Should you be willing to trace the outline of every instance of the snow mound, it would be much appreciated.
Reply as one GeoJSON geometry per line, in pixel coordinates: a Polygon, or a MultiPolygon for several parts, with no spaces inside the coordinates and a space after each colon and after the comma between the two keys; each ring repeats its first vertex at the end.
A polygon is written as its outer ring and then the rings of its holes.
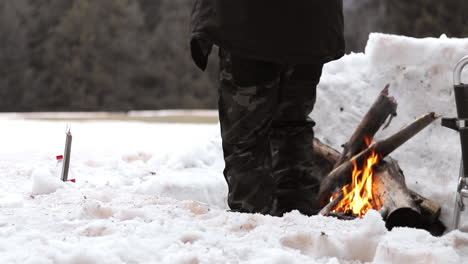
{"type": "MultiPolygon", "coordinates": [[[[302,231],[285,236],[280,240],[283,246],[298,250],[303,254],[319,257],[336,257],[341,259],[354,260],[359,260],[364,262],[373,261],[375,252],[381,238],[387,233],[384,222],[378,212],[372,211],[362,220],[357,220],[350,224],[353,228],[346,227],[346,230],[342,230],[343,226],[338,225],[340,221],[336,220],[335,225],[330,224],[330,228],[324,229],[319,233],[315,231],[310,233],[302,231]]],[[[331,221],[325,218],[320,221],[331,221]]],[[[293,216],[285,216],[287,218],[293,216]]]]}
{"type": "Polygon", "coordinates": [[[438,239],[432,236],[427,232],[419,230],[410,230],[403,228],[397,228],[382,239],[377,250],[374,262],[379,263],[408,263],[415,264],[438,263],[454,264],[463,263],[461,258],[455,250],[461,246],[454,247],[453,242],[446,238],[438,239]]]}
{"type": "Polygon", "coordinates": [[[49,194],[54,192],[63,186],[63,183],[57,175],[49,170],[44,168],[38,168],[33,172],[32,177],[32,187],[31,194],[34,195],[49,194]]]}

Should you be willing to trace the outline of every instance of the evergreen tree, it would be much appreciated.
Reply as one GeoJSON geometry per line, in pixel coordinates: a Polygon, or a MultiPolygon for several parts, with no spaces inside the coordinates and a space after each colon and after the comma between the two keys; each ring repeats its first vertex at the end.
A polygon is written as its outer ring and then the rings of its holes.
{"type": "Polygon", "coordinates": [[[450,37],[468,37],[468,22],[467,17],[468,7],[468,1],[458,0],[431,1],[423,0],[413,0],[409,1],[397,0],[385,0],[387,20],[385,25],[385,29],[390,32],[397,34],[401,34],[418,37],[437,37],[442,34],[446,34],[450,37]]]}
{"type": "Polygon", "coordinates": [[[18,106],[22,103],[25,85],[27,85],[28,73],[27,34],[24,27],[24,18],[18,9],[25,9],[24,2],[20,0],[4,0],[0,2],[0,91],[0,111],[19,111],[18,106]]]}
{"type": "MultiPolygon", "coordinates": [[[[208,73],[204,73],[197,69],[191,60],[190,51],[188,43],[189,31],[189,20],[190,10],[192,3],[185,0],[162,0],[160,9],[165,11],[161,16],[161,20],[151,35],[151,57],[147,62],[149,68],[160,82],[157,93],[160,100],[155,106],[157,108],[215,108],[216,104],[217,92],[215,83],[216,67],[210,65],[208,73]]],[[[212,60],[215,60],[216,54],[212,54],[212,60]]]]}
{"type": "Polygon", "coordinates": [[[45,44],[45,65],[47,69],[40,76],[40,81],[48,88],[40,90],[36,97],[41,99],[43,104],[56,110],[98,110],[129,109],[132,97],[136,96],[131,90],[129,79],[138,69],[145,56],[145,47],[140,46],[145,35],[141,34],[144,23],[138,6],[135,1],[123,0],[75,0],[73,5],[52,32],[45,44]]]}

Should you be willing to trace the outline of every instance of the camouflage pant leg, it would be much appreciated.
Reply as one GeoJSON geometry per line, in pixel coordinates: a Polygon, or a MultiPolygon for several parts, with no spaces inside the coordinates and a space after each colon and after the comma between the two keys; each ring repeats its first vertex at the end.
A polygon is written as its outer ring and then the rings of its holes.
{"type": "Polygon", "coordinates": [[[283,76],[280,86],[280,103],[274,119],[271,137],[274,176],[276,186],[275,195],[278,201],[276,210],[278,215],[296,209],[307,215],[316,214],[318,209],[317,202],[317,194],[322,175],[317,174],[317,164],[314,164],[313,147],[312,143],[314,136],[313,127],[315,123],[308,117],[313,109],[316,98],[316,87],[320,79],[323,64],[297,65],[289,69],[283,76]]]}
{"type": "Polygon", "coordinates": [[[279,79],[279,72],[274,64],[239,58],[231,55],[224,50],[220,50],[220,78],[219,101],[219,112],[225,164],[224,175],[229,186],[228,203],[231,209],[235,211],[254,213],[270,213],[274,199],[273,195],[274,185],[272,174],[272,161],[269,135],[274,114],[278,105],[279,79]]]}

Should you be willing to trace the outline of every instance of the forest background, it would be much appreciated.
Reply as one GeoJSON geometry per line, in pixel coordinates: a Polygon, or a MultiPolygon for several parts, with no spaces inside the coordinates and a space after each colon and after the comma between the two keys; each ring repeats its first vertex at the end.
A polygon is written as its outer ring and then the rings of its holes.
{"type": "MultiPolygon", "coordinates": [[[[189,52],[189,18],[194,0],[1,0],[0,5],[0,112],[59,111],[112,111],[178,109],[216,109],[217,95],[216,81],[217,69],[215,52],[211,57],[207,72],[203,73],[192,64],[189,52]]],[[[370,32],[380,32],[419,37],[438,37],[442,34],[452,37],[468,37],[468,0],[344,0],[346,25],[347,52],[362,52],[370,32]]]]}

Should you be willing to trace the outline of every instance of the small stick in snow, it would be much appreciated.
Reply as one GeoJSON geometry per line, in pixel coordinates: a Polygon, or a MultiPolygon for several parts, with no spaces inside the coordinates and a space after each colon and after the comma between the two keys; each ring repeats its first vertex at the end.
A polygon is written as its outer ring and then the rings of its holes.
{"type": "Polygon", "coordinates": [[[72,135],[70,129],[70,127],[67,127],[66,138],[65,149],[64,154],[62,171],[61,180],[65,182],[68,181],[69,168],[70,164],[71,149],[72,139],[72,135]]]}

